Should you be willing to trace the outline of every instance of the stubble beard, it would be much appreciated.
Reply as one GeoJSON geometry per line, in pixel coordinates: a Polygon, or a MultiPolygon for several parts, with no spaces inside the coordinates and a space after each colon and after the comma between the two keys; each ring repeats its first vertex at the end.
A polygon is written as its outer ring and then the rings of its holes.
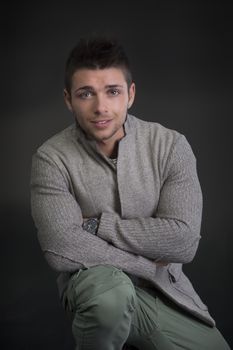
{"type": "Polygon", "coordinates": [[[96,132],[82,126],[79,122],[77,117],[75,115],[75,122],[78,127],[82,129],[85,134],[86,134],[87,138],[94,140],[98,143],[107,143],[107,141],[112,139],[115,134],[122,129],[122,137],[118,137],[120,138],[118,140],[117,137],[115,141],[118,141],[125,136],[124,128],[124,124],[126,120],[127,116],[127,112],[122,123],[118,124],[113,127],[113,129],[109,135],[104,136],[98,136],[98,131],[96,132]]]}
{"type": "Polygon", "coordinates": [[[117,136],[115,141],[119,141],[119,139],[123,137],[124,135],[124,126],[123,128],[124,123],[118,126],[115,126],[113,130],[107,135],[102,135],[104,136],[99,135],[99,138],[97,133],[96,135],[93,131],[93,134],[89,135],[91,137],[98,143],[108,143],[108,141],[110,142],[114,140],[114,135],[118,136],[117,135],[118,131],[120,135],[120,131],[122,128],[122,137],[121,137],[118,139],[117,136]]]}

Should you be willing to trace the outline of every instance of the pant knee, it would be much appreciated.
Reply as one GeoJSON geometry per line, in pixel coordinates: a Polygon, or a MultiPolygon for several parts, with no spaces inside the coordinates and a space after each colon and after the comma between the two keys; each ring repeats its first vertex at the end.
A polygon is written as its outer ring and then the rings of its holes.
{"type": "Polygon", "coordinates": [[[117,285],[110,289],[98,295],[94,298],[88,303],[92,314],[92,317],[94,317],[99,325],[104,328],[112,328],[116,325],[131,317],[131,315],[135,308],[135,302],[134,291],[131,285],[126,283],[117,285]],[[93,307],[91,311],[92,305],[93,307]]]}
{"type": "Polygon", "coordinates": [[[133,284],[127,275],[117,268],[109,266],[97,266],[77,273],[77,276],[73,276],[69,295],[73,310],[74,311],[88,318],[95,318],[98,323],[107,326],[112,327],[114,322],[119,322],[119,320],[125,317],[129,317],[135,307],[135,300],[136,296],[133,284]]]}

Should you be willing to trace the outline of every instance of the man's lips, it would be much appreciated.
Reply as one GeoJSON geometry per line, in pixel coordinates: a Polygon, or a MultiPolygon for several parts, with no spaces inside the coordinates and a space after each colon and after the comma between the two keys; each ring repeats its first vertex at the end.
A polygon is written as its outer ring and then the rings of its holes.
{"type": "Polygon", "coordinates": [[[110,124],[112,120],[110,119],[105,119],[103,120],[93,120],[92,123],[98,128],[102,128],[106,127],[110,124]]]}

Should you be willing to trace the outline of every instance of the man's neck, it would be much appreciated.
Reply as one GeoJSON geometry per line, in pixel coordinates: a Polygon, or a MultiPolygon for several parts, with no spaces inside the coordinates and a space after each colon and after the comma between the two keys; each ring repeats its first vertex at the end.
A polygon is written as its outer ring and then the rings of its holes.
{"type": "Polygon", "coordinates": [[[125,136],[125,132],[124,127],[123,125],[112,137],[106,140],[98,141],[97,140],[97,144],[102,153],[108,157],[111,158],[117,158],[118,151],[118,147],[120,140],[125,136]]]}
{"type": "Polygon", "coordinates": [[[119,141],[117,141],[113,144],[109,143],[97,143],[100,150],[104,155],[110,158],[117,158],[118,150],[118,145],[119,141]]]}

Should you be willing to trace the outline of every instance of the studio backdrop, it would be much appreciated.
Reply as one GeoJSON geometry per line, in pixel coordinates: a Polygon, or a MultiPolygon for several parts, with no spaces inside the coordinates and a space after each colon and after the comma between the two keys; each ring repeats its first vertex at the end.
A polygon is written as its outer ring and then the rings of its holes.
{"type": "Polygon", "coordinates": [[[232,292],[232,240],[233,233],[232,216],[232,178],[232,61],[233,57],[232,41],[232,3],[225,1],[145,1],[141,2],[133,1],[73,1],[47,2],[46,6],[39,2],[25,2],[11,3],[2,12],[2,56],[1,155],[1,214],[1,310],[0,349],[68,350],[74,348],[70,322],[60,305],[56,285],[56,272],[51,270],[43,257],[37,238],[37,234],[30,212],[30,172],[32,155],[44,141],[73,122],[73,118],[67,110],[63,101],[63,80],[65,61],[71,49],[82,36],[93,34],[114,36],[122,43],[130,58],[136,89],[136,100],[130,112],[139,118],[159,123],[184,134],[191,145],[197,160],[198,173],[203,193],[204,203],[200,245],[194,261],[184,266],[184,270],[207,305],[219,328],[231,346],[233,345],[232,328],[233,321],[232,292]]]}

